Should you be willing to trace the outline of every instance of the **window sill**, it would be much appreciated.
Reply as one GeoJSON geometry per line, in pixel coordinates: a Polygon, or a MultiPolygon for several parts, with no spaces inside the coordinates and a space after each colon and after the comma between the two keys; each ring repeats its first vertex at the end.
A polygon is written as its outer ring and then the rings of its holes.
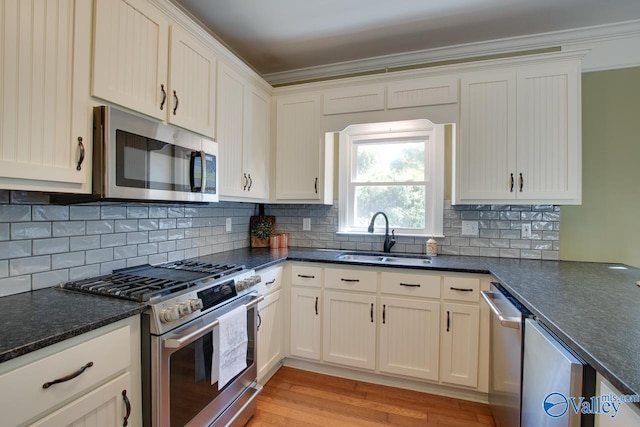
{"type": "MultiPolygon", "coordinates": [[[[338,231],[335,235],[344,236],[380,236],[384,237],[384,233],[370,233],[366,232],[346,231],[338,231]]],[[[423,238],[427,239],[432,237],[435,238],[444,238],[444,235],[439,235],[411,233],[397,233],[396,231],[395,236],[398,237],[406,237],[423,238]]],[[[389,235],[391,236],[391,232],[389,235]]]]}

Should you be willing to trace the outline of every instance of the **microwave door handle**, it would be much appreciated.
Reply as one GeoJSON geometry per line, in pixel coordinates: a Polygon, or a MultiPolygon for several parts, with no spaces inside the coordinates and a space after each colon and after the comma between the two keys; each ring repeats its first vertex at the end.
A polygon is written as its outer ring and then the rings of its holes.
{"type": "Polygon", "coordinates": [[[205,193],[206,185],[206,178],[207,180],[206,173],[207,168],[206,165],[206,155],[205,151],[201,150],[200,152],[201,162],[201,184],[200,191],[201,193],[205,193]]]}
{"type": "Polygon", "coordinates": [[[191,151],[190,168],[190,176],[189,178],[191,190],[193,192],[197,192],[201,191],[200,188],[196,187],[195,184],[195,159],[200,155],[199,152],[197,152],[193,151],[192,153],[191,151]]]}
{"type": "MultiPolygon", "coordinates": [[[[163,339],[163,345],[165,348],[178,349],[187,345],[199,338],[219,324],[217,319],[212,322],[193,331],[177,337],[163,339]]],[[[246,303],[246,308],[250,309],[264,300],[264,295],[255,295],[247,305],[246,303]]]]}

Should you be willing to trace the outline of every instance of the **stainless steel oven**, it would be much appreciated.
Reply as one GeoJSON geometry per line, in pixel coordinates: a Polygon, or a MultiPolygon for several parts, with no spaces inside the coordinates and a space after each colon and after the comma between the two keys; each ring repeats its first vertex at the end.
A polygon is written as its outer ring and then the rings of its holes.
{"type": "Polygon", "coordinates": [[[150,336],[150,385],[155,385],[151,390],[151,405],[150,421],[144,425],[162,427],[191,426],[209,426],[244,425],[254,413],[255,397],[259,390],[256,383],[257,371],[256,359],[257,309],[258,296],[250,294],[161,336],[150,336]],[[241,304],[245,304],[247,308],[247,332],[248,342],[246,358],[246,368],[222,388],[218,391],[218,382],[211,384],[212,372],[215,368],[212,364],[213,343],[219,317],[241,304]]]}
{"type": "Polygon", "coordinates": [[[94,108],[93,193],[96,197],[102,199],[127,199],[169,201],[218,202],[217,144],[212,140],[188,131],[109,106],[99,106],[94,108]]]}

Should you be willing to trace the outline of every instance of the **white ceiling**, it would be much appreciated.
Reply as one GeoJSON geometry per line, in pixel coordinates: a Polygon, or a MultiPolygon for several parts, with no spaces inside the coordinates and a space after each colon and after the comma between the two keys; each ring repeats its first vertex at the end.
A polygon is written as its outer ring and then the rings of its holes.
{"type": "Polygon", "coordinates": [[[534,34],[640,19],[640,0],[173,0],[206,26],[224,43],[262,75],[304,68],[393,54],[534,34]]]}

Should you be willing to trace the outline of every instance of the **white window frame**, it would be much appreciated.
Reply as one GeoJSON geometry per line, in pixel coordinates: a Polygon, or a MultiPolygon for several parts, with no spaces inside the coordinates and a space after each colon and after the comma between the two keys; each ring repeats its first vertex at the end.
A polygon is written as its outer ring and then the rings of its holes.
{"type": "MultiPolygon", "coordinates": [[[[367,234],[367,227],[357,227],[353,225],[355,186],[353,179],[355,175],[355,147],[358,142],[382,142],[390,140],[412,141],[426,141],[427,171],[424,184],[427,196],[426,205],[426,219],[425,228],[421,230],[395,228],[396,235],[402,236],[435,237],[443,237],[444,162],[444,125],[435,124],[427,119],[412,120],[350,125],[339,134],[339,233],[348,234],[367,234]]],[[[385,234],[385,224],[383,219],[378,219],[375,224],[374,234],[385,234]]]]}

